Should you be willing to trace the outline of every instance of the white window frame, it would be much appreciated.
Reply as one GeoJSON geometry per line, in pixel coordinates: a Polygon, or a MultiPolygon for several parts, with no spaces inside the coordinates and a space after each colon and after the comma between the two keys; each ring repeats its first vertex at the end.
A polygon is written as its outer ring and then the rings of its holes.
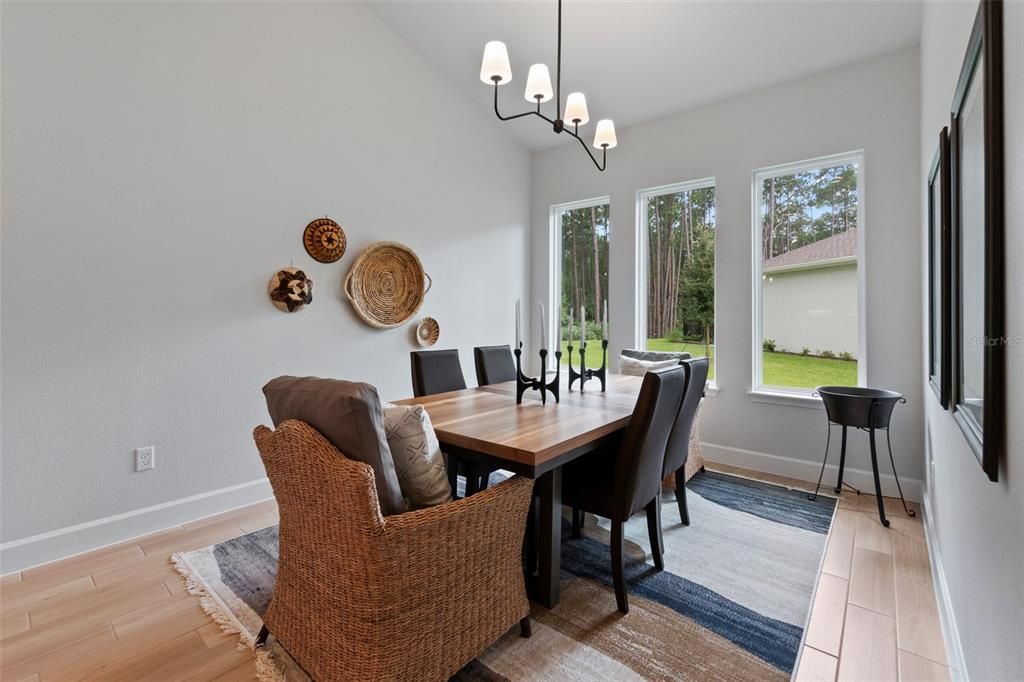
{"type": "Polygon", "coordinates": [[[867,230],[865,207],[865,179],[866,175],[864,150],[860,149],[801,161],[762,168],[753,172],[751,200],[752,288],[752,370],[750,396],[755,401],[770,401],[810,407],[822,407],[820,398],[812,395],[813,390],[763,384],[762,348],[763,330],[762,270],[761,191],[763,181],[774,177],[847,164],[855,164],[857,168],[857,215],[858,341],[857,355],[858,369],[858,386],[865,386],[867,382],[866,267],[865,256],[865,237],[867,230]]]}
{"type": "MultiPolygon", "coordinates": [[[[609,206],[607,222],[608,228],[609,249],[612,235],[612,225],[610,211],[610,195],[596,197],[551,205],[549,209],[549,231],[548,298],[547,302],[548,334],[547,343],[552,352],[548,367],[553,367],[553,353],[560,348],[560,339],[556,339],[559,314],[558,308],[561,298],[562,229],[561,214],[566,211],[605,205],[609,206]]],[[[609,284],[611,278],[609,273],[609,284]]]]}
{"type": "MultiPolygon", "coordinates": [[[[714,276],[715,290],[715,328],[717,341],[718,252],[717,213],[718,198],[716,180],[714,176],[693,180],[657,186],[638,190],[636,194],[636,252],[635,271],[636,275],[634,308],[636,311],[634,333],[634,348],[647,350],[647,323],[649,242],[648,227],[648,201],[653,197],[708,188],[715,188],[716,219],[715,248],[715,272],[714,276]]],[[[709,379],[707,386],[717,393],[717,383],[709,379]]],[[[713,363],[716,378],[718,376],[717,351],[713,363]]]]}

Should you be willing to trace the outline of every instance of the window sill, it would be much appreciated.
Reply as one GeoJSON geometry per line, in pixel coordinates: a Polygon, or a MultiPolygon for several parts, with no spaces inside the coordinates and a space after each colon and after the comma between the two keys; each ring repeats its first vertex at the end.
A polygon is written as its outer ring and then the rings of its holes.
{"type": "Polygon", "coordinates": [[[753,402],[757,402],[786,405],[791,406],[814,409],[824,409],[823,403],[820,397],[814,396],[808,393],[802,393],[762,388],[754,390],[748,390],[748,394],[753,402]]]}
{"type": "Polygon", "coordinates": [[[705,397],[714,397],[719,394],[720,388],[715,384],[709,381],[705,386],[705,397]]]}

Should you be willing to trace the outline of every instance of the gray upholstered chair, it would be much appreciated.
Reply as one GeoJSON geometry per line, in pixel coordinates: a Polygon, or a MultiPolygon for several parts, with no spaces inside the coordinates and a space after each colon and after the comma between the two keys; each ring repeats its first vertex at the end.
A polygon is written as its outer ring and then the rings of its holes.
{"type": "MultiPolygon", "coordinates": [[[[444,350],[416,351],[410,352],[413,392],[415,397],[419,397],[467,388],[457,348],[444,350]]],[[[492,470],[486,467],[465,462],[458,462],[457,469],[465,478],[465,496],[471,495],[487,487],[490,474],[492,470]]],[[[453,496],[458,491],[453,489],[453,496]]]]}
{"type": "Polygon", "coordinates": [[[682,524],[689,525],[689,519],[686,498],[686,467],[690,446],[690,438],[709,372],[709,359],[704,357],[696,359],[686,360],[682,363],[686,376],[684,392],[674,424],[667,445],[662,474],[663,479],[675,473],[675,491],[682,524]]]}
{"type": "Polygon", "coordinates": [[[645,373],[633,414],[616,448],[603,448],[572,461],[564,467],[562,502],[573,508],[573,535],[578,537],[582,520],[580,512],[589,512],[611,520],[611,551],[613,580],[619,612],[628,613],[623,561],[624,523],[639,510],[646,509],[650,542],[656,568],[663,569],[660,512],[661,476],[667,443],[676,418],[683,391],[685,376],[684,367],[670,367],[645,373]]]}
{"type": "Polygon", "coordinates": [[[413,391],[415,397],[463,389],[467,388],[457,348],[444,350],[416,351],[410,353],[413,391]]]}
{"type": "Polygon", "coordinates": [[[516,371],[510,345],[497,345],[495,346],[483,346],[474,348],[474,360],[478,386],[483,386],[516,380],[516,371]]]}

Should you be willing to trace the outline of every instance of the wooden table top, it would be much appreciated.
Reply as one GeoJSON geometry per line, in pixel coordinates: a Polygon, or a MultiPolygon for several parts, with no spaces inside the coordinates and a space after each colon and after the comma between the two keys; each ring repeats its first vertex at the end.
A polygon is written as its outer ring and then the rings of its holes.
{"type": "Polygon", "coordinates": [[[396,401],[400,404],[420,404],[426,408],[439,440],[444,447],[481,455],[483,459],[521,473],[536,476],[555,467],[582,449],[592,448],[626,426],[632,414],[643,377],[609,375],[607,392],[601,393],[598,380],[588,381],[585,393],[567,390],[568,375],[563,373],[561,384],[561,402],[556,404],[549,394],[547,405],[542,405],[537,391],[526,391],[522,404],[515,404],[516,383],[510,382],[396,401]]]}

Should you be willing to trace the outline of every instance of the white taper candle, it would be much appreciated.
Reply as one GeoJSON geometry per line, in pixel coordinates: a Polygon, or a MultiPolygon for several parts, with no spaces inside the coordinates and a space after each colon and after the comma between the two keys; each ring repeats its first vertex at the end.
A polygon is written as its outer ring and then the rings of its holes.
{"type": "Polygon", "coordinates": [[[540,347],[543,351],[547,349],[547,344],[546,327],[544,306],[542,301],[538,301],[540,316],[540,326],[541,342],[540,347]]]}
{"type": "Polygon", "coordinates": [[[556,308],[557,314],[556,335],[554,351],[559,351],[561,347],[562,331],[562,310],[560,305],[556,308]]]}
{"type": "Polygon", "coordinates": [[[586,325],[585,310],[585,306],[581,304],[580,309],[580,348],[582,349],[585,342],[586,336],[586,325]]]}
{"type": "Polygon", "coordinates": [[[604,300],[603,319],[603,324],[602,322],[603,330],[603,340],[607,341],[608,337],[608,306],[607,299],[604,300]]]}
{"type": "Polygon", "coordinates": [[[516,344],[516,348],[521,348],[521,331],[520,308],[520,300],[517,298],[515,308],[515,322],[516,344]]]}

